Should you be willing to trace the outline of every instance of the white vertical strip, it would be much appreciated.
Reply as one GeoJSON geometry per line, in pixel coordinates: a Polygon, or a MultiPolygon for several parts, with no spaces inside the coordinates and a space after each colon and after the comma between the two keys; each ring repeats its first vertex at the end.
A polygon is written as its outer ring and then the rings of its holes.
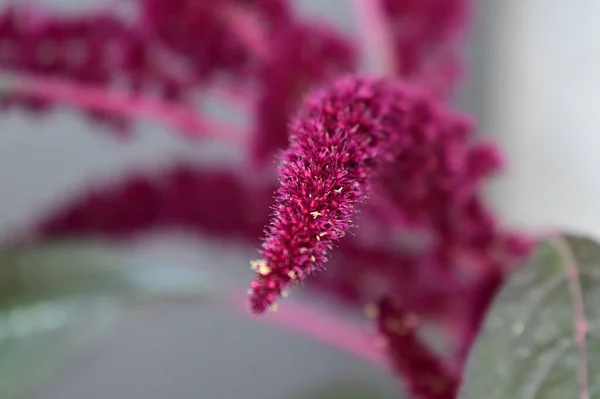
{"type": "Polygon", "coordinates": [[[600,3],[596,0],[508,0],[502,13],[503,20],[497,34],[496,49],[492,78],[491,129],[497,133],[510,158],[511,167],[495,193],[499,211],[511,222],[519,226],[535,228],[561,227],[581,230],[600,235],[600,3]]]}

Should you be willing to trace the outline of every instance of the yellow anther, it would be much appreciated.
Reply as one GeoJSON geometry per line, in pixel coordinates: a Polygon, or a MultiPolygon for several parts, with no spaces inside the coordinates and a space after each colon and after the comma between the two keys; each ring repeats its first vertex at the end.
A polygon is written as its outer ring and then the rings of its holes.
{"type": "Polygon", "coordinates": [[[373,304],[369,304],[365,306],[365,313],[367,317],[373,319],[377,318],[379,314],[379,310],[377,306],[373,304]]]}
{"type": "Polygon", "coordinates": [[[250,261],[251,265],[251,269],[257,272],[261,275],[265,276],[271,273],[272,269],[266,264],[266,260],[262,259],[258,260],[250,261]]]}

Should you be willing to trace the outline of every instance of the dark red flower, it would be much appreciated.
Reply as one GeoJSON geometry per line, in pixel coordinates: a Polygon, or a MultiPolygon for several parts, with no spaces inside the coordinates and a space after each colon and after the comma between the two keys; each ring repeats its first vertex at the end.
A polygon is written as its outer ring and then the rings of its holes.
{"type": "Polygon", "coordinates": [[[373,308],[373,315],[376,319],[379,332],[384,340],[391,364],[398,374],[404,381],[407,390],[413,399],[454,399],[458,388],[459,379],[447,365],[424,344],[418,336],[417,331],[421,320],[418,314],[409,310],[401,303],[389,297],[384,297],[373,308]]]}
{"type": "Polygon", "coordinates": [[[462,71],[460,52],[463,47],[462,39],[470,16],[471,0],[379,0],[386,15],[389,25],[389,31],[395,43],[397,74],[418,83],[431,91],[443,96],[447,95],[462,71]]]}
{"type": "MultiPolygon", "coordinates": [[[[38,14],[17,8],[9,8],[0,12],[0,67],[3,71],[15,73],[23,77],[64,79],[76,83],[109,89],[119,87],[134,95],[144,94],[157,89],[159,94],[168,101],[180,101],[188,87],[174,77],[171,71],[157,61],[156,52],[140,30],[115,15],[108,13],[97,13],[90,15],[67,16],[38,14]]],[[[48,100],[37,98],[33,95],[20,93],[17,87],[16,91],[8,91],[0,103],[3,107],[20,106],[35,112],[48,110],[55,105],[48,100]]],[[[132,122],[122,117],[93,110],[83,110],[92,120],[102,122],[119,131],[127,129],[132,122]]]]}
{"type": "Polygon", "coordinates": [[[209,234],[230,239],[241,238],[254,244],[268,219],[268,206],[274,189],[271,185],[255,187],[245,183],[231,171],[225,170],[208,171],[191,165],[178,164],[155,174],[134,173],[121,179],[92,187],[81,195],[77,195],[57,209],[53,210],[34,227],[36,238],[47,238],[61,236],[87,236],[107,238],[124,238],[159,229],[177,229],[209,234]]]}
{"type": "MultiPolygon", "coordinates": [[[[292,124],[290,146],[283,154],[279,173],[280,187],[276,194],[273,217],[263,248],[264,259],[253,264],[259,274],[253,283],[250,299],[253,312],[261,313],[291,284],[322,268],[334,244],[348,232],[357,206],[364,201],[372,178],[382,171],[382,166],[405,157],[415,157],[414,151],[422,148],[424,143],[435,143],[442,136],[459,136],[464,124],[432,102],[428,97],[394,80],[359,77],[343,77],[311,97],[292,124]]],[[[395,178],[401,182],[405,176],[399,173],[395,178]]]]}
{"type": "MultiPolygon", "coordinates": [[[[509,269],[530,252],[531,241],[507,230],[488,207],[482,195],[483,184],[501,168],[502,160],[495,145],[474,141],[474,126],[467,118],[447,112],[433,97],[445,97],[462,71],[459,50],[469,2],[465,0],[379,0],[388,22],[386,26],[395,43],[397,75],[414,87],[386,78],[346,76],[329,83],[339,73],[356,71],[356,50],[350,39],[323,23],[299,20],[286,0],[134,0],[141,13],[127,20],[107,11],[73,16],[46,14],[13,8],[0,12],[0,69],[41,82],[47,77],[98,90],[118,88],[125,95],[159,97],[159,101],[195,112],[192,94],[218,80],[230,82],[252,94],[242,102],[254,111],[254,136],[241,148],[251,161],[243,167],[264,166],[281,148],[278,188],[273,181],[256,182],[252,174],[177,165],[155,174],[133,173],[103,185],[95,185],[48,214],[35,228],[36,239],[70,235],[123,239],[156,229],[179,229],[230,239],[240,238],[254,246],[264,226],[269,223],[268,206],[275,190],[275,204],[262,250],[263,260],[251,262],[257,273],[251,292],[251,307],[256,314],[265,310],[290,286],[328,265],[328,271],[310,279],[312,287],[357,309],[376,302],[377,326],[388,347],[390,360],[415,398],[454,398],[458,377],[419,340],[417,328],[420,319],[446,327],[454,345],[452,364],[461,365],[489,305],[509,269]],[[356,235],[340,241],[354,226],[359,209],[363,214],[356,235]],[[324,88],[303,101],[306,91],[326,84],[324,88]]],[[[0,102],[2,106],[20,105],[38,114],[55,106],[48,98],[14,84],[0,102]]],[[[133,122],[124,117],[83,108],[84,115],[122,131],[133,122]]]]}
{"type": "Polygon", "coordinates": [[[295,113],[305,95],[308,91],[343,72],[350,72],[356,67],[356,54],[352,44],[337,32],[324,24],[310,23],[291,23],[278,31],[270,41],[271,57],[260,67],[259,76],[260,83],[255,121],[255,136],[251,145],[252,160],[260,165],[270,166],[275,153],[288,145],[288,128],[290,119],[295,113]]]}

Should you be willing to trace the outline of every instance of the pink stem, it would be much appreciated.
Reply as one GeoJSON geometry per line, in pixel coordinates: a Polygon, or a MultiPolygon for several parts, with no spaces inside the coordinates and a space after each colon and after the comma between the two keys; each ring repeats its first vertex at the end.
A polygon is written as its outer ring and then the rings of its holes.
{"type": "Polygon", "coordinates": [[[363,52],[367,55],[372,54],[376,63],[377,72],[385,76],[396,76],[399,67],[396,63],[395,51],[393,38],[389,29],[389,22],[385,16],[382,9],[381,0],[354,0],[354,7],[356,16],[361,33],[361,37],[363,41],[363,52]]]}
{"type": "MultiPolygon", "coordinates": [[[[361,331],[354,325],[338,320],[330,314],[320,314],[301,304],[287,301],[281,310],[260,315],[260,319],[273,324],[296,332],[341,350],[380,367],[387,367],[387,361],[383,353],[368,338],[365,331],[361,331]]],[[[234,294],[231,298],[231,303],[234,309],[250,316],[247,307],[247,298],[234,294]]]]}
{"type": "Polygon", "coordinates": [[[264,30],[255,14],[242,7],[231,5],[224,8],[221,12],[222,19],[235,36],[259,59],[266,59],[269,54],[269,50],[267,41],[264,30]]]}
{"type": "Polygon", "coordinates": [[[107,112],[131,118],[137,118],[157,121],[170,127],[190,138],[205,137],[228,142],[237,146],[246,139],[244,133],[231,126],[204,118],[199,118],[194,110],[189,108],[152,100],[122,92],[51,78],[17,75],[10,75],[1,78],[9,82],[4,89],[10,92],[30,96],[40,99],[66,104],[77,107],[107,112]]]}
{"type": "Polygon", "coordinates": [[[230,82],[218,81],[206,87],[206,93],[210,96],[214,96],[221,101],[228,104],[233,104],[244,112],[253,112],[253,110],[256,99],[255,95],[246,89],[237,87],[230,82]]]}

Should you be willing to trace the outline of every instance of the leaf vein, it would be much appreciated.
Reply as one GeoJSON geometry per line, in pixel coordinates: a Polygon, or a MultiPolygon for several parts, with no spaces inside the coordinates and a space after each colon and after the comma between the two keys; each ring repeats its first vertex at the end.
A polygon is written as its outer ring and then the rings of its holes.
{"type": "Polygon", "coordinates": [[[587,361],[586,318],[584,308],[583,296],[580,279],[580,268],[570,247],[566,240],[562,237],[556,237],[551,240],[564,262],[564,275],[567,281],[571,298],[574,317],[574,335],[575,341],[579,348],[579,373],[580,395],[580,399],[590,399],[589,390],[588,361],[587,361]]]}

